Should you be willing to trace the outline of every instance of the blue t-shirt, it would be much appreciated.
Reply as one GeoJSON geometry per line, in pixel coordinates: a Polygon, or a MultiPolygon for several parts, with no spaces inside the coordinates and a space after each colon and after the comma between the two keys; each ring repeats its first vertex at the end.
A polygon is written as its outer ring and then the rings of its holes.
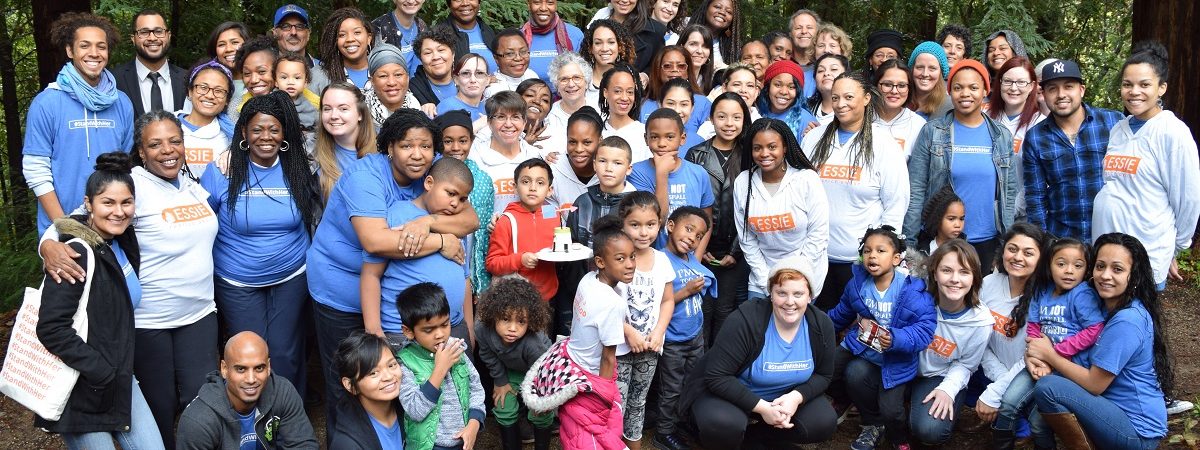
{"type": "Polygon", "coordinates": [[[951,181],[956,193],[963,201],[966,217],[963,231],[972,243],[983,242],[994,238],[999,234],[994,217],[997,179],[996,168],[991,156],[992,139],[985,124],[972,128],[966,126],[954,119],[953,128],[953,153],[951,169],[951,181]]]}
{"type": "MultiPolygon", "coordinates": [[[[555,84],[549,79],[548,68],[550,63],[559,53],[555,40],[555,34],[553,30],[545,34],[532,34],[530,45],[529,68],[533,70],[540,79],[547,82],[551,87],[555,84]]],[[[568,37],[574,51],[578,53],[585,34],[576,26],[564,23],[568,37]]]]}
{"type": "Polygon", "coordinates": [[[348,79],[356,86],[360,89],[365,89],[370,78],[370,74],[368,69],[353,69],[348,67],[345,68],[348,79]]]}
{"type": "Polygon", "coordinates": [[[183,127],[184,127],[189,131],[194,132],[202,127],[195,125],[194,125],[188,121],[183,119],[181,116],[179,121],[183,127]]]}
{"type": "MultiPolygon", "coordinates": [[[[685,124],[685,131],[690,135],[695,135],[699,129],[709,118],[711,111],[711,101],[705,96],[698,94],[693,94],[693,110],[685,124]]],[[[661,108],[660,104],[656,101],[652,99],[645,99],[640,110],[640,122],[647,123],[650,115],[656,110],[661,108]]],[[[684,147],[685,150],[691,147],[684,147]]]]}
{"type": "MultiPolygon", "coordinates": [[[[1088,282],[1083,282],[1062,295],[1053,295],[1053,289],[1047,289],[1033,298],[1029,306],[1027,321],[1039,324],[1042,333],[1054,343],[1057,344],[1091,326],[1105,322],[1105,318],[1101,310],[1101,299],[1088,282]]],[[[1085,349],[1076,355],[1076,360],[1086,365],[1086,354],[1091,349],[1085,349]]]]}
{"type": "Polygon", "coordinates": [[[453,81],[444,85],[438,84],[431,80],[429,80],[429,84],[436,99],[441,99],[441,101],[456,97],[457,93],[457,88],[453,81]]]}
{"type": "MultiPolygon", "coordinates": [[[[890,323],[893,317],[895,305],[902,289],[904,276],[894,272],[892,282],[881,296],[876,287],[873,277],[867,277],[862,284],[857,287],[859,296],[870,311],[873,320],[886,329],[890,329],[890,323]]],[[[884,363],[883,355],[868,346],[859,356],[876,365],[882,367],[884,363]]],[[[841,345],[843,348],[850,349],[849,343],[843,341],[841,345]]]]}
{"type": "Polygon", "coordinates": [[[133,308],[137,307],[141,300],[142,294],[142,288],[139,280],[124,250],[115,241],[109,246],[113,249],[114,256],[121,268],[130,297],[133,308]]]}
{"type": "MultiPolygon", "coordinates": [[[[701,208],[707,208],[713,206],[714,198],[710,181],[706,171],[698,165],[680,158],[680,166],[668,175],[668,200],[669,208],[668,215],[681,206],[693,206],[701,208]]],[[[655,169],[652,159],[633,164],[632,171],[627,180],[635,189],[654,193],[656,188],[655,169]]]]}
{"type": "Polygon", "coordinates": [[[388,207],[395,203],[415,198],[424,192],[424,184],[418,180],[405,187],[398,186],[391,172],[388,158],[381,154],[368,154],[349,167],[335,185],[328,199],[322,220],[313,236],[313,244],[307,253],[307,277],[310,294],[316,302],[339,311],[350,313],[360,313],[359,279],[361,271],[363,249],[351,222],[351,217],[387,218],[388,207]]]}
{"type": "Polygon", "coordinates": [[[803,93],[803,98],[809,98],[813,96],[816,91],[817,85],[815,78],[815,64],[809,64],[811,65],[802,66],[804,76],[803,93]]]}
{"type": "Polygon", "coordinates": [[[687,342],[699,335],[703,327],[703,314],[702,310],[703,296],[716,297],[717,293],[717,286],[715,277],[711,271],[701,263],[690,253],[683,259],[669,251],[664,251],[668,258],[676,275],[673,281],[673,288],[677,293],[686,286],[688,282],[698,277],[705,277],[705,286],[701,291],[685,299],[676,301],[672,316],[665,337],[666,342],[687,342]]]}
{"type": "MultiPolygon", "coordinates": [[[[489,47],[489,43],[484,42],[480,29],[480,24],[476,22],[476,26],[469,30],[462,29],[455,25],[455,29],[460,32],[466,34],[469,44],[469,52],[479,54],[487,63],[489,73],[494,73],[498,68],[493,54],[489,47]]],[[[463,55],[456,55],[457,58],[463,55]]]]}
{"type": "Polygon", "coordinates": [[[764,400],[771,401],[788,392],[792,387],[807,382],[815,370],[808,330],[807,320],[801,318],[799,328],[792,342],[787,342],[779,335],[775,325],[775,317],[772,313],[767,329],[762,351],[750,366],[739,375],[739,380],[751,391],[764,400]]]}
{"type": "Polygon", "coordinates": [[[1141,127],[1147,123],[1147,121],[1139,119],[1135,116],[1130,116],[1128,122],[1129,125],[1133,134],[1136,134],[1141,127]]]}
{"type": "MultiPolygon", "coordinates": [[[[89,111],[67,93],[57,89],[47,88],[36,96],[28,108],[22,155],[49,157],[53,188],[63,212],[69,213],[82,205],[86,181],[94,169],[96,158],[103,153],[115,151],[129,151],[132,147],[132,139],[134,116],[132,103],[124,93],[117,91],[118,100],[107,109],[97,112],[89,111]]],[[[42,233],[52,224],[39,202],[38,207],[38,234],[42,233]]]]}
{"type": "Polygon", "coordinates": [[[389,13],[393,21],[396,28],[399,40],[398,47],[402,56],[405,58],[409,74],[414,74],[419,66],[421,65],[419,57],[415,52],[414,44],[419,31],[415,17],[410,27],[404,27],[400,23],[393,12],[389,13]]]}
{"type": "Polygon", "coordinates": [[[373,428],[382,450],[403,450],[404,446],[403,437],[401,431],[402,416],[398,418],[390,427],[382,424],[373,417],[368,415],[373,428]]]}
{"type": "Polygon", "coordinates": [[[1161,438],[1167,435],[1167,417],[1163,394],[1158,383],[1154,361],[1154,323],[1140,299],[1134,299],[1128,307],[1117,312],[1106,324],[1098,339],[1091,356],[1091,364],[1116,375],[1102,395],[1123,410],[1140,436],[1147,438],[1161,438]]]}
{"type": "Polygon", "coordinates": [[[456,93],[448,98],[443,98],[437,107],[437,113],[439,116],[454,110],[463,110],[469,114],[472,122],[477,120],[486,116],[485,106],[485,102],[481,100],[476,106],[471,106],[460,99],[456,93]]]}
{"type": "Polygon", "coordinates": [[[838,128],[837,133],[838,139],[840,144],[844,145],[855,135],[855,131],[849,131],[838,128]]]}
{"type": "Polygon", "coordinates": [[[257,414],[257,410],[251,411],[248,415],[243,415],[235,410],[234,413],[238,418],[240,435],[239,442],[239,450],[262,450],[262,446],[258,440],[255,428],[255,419],[257,414]]]}
{"type": "Polygon", "coordinates": [[[263,167],[250,163],[244,189],[240,194],[234,211],[230,207],[232,202],[228,197],[229,179],[210,162],[199,182],[210,194],[208,203],[216,213],[219,225],[217,237],[213,247],[214,273],[225,279],[252,286],[265,286],[280,282],[300,269],[305,264],[305,255],[310,242],[306,227],[285,180],[282,166],[278,159],[272,167],[263,167]]]}
{"type": "MultiPolygon", "coordinates": [[[[399,260],[390,260],[362,251],[362,261],[368,263],[387,263],[387,267],[380,281],[381,298],[380,311],[382,330],[391,333],[401,333],[401,317],[397,308],[396,299],[399,293],[409,287],[422,282],[432,282],[438,284],[444,290],[450,306],[450,320],[452,326],[461,323],[464,317],[463,306],[466,290],[466,280],[468,276],[464,266],[452,261],[437,253],[418,258],[399,260]]],[[[416,206],[410,201],[401,201],[390,205],[387,210],[387,223],[389,227],[397,226],[427,215],[426,211],[416,206]]]]}
{"type": "Polygon", "coordinates": [[[343,174],[358,160],[358,155],[356,150],[345,148],[335,143],[334,146],[336,161],[343,174]]]}
{"type": "Polygon", "coordinates": [[[794,132],[798,142],[803,140],[808,124],[819,121],[806,109],[795,103],[788,108],[788,110],[778,113],[771,111],[770,106],[764,104],[760,106],[759,110],[763,118],[770,118],[780,120],[786,123],[794,132]]]}

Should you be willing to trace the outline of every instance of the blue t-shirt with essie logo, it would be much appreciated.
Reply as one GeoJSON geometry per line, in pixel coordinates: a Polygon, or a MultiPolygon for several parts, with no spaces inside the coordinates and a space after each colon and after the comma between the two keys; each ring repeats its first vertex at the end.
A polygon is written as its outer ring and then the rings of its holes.
{"type": "Polygon", "coordinates": [[[992,140],[985,123],[973,128],[954,120],[952,135],[953,152],[950,171],[952,185],[956,193],[963,201],[966,216],[963,232],[972,243],[987,241],[999,235],[994,214],[997,182],[996,168],[991,156],[992,140]]]}
{"type": "Polygon", "coordinates": [[[700,262],[690,253],[683,259],[672,252],[664,250],[676,275],[672,284],[675,292],[680,292],[689,282],[699,277],[705,278],[705,286],[701,291],[685,299],[676,301],[672,316],[669,323],[664,341],[673,343],[690,341],[700,334],[703,326],[703,314],[702,310],[703,296],[715,297],[717,293],[717,286],[715,277],[711,271],[700,262]]]}
{"type": "MultiPolygon", "coordinates": [[[[483,39],[480,29],[480,24],[477,22],[475,27],[469,30],[462,29],[455,25],[456,30],[462,33],[465,33],[468,38],[469,44],[469,52],[479,54],[487,63],[489,73],[494,73],[498,68],[496,64],[494,56],[488,45],[483,39]]],[[[456,55],[457,58],[463,55],[456,55]]]]}
{"type": "Polygon", "coordinates": [[[776,327],[774,314],[772,314],[766,330],[766,335],[762,351],[750,366],[739,375],[739,380],[750,390],[764,400],[771,401],[788,392],[792,387],[807,382],[814,372],[814,364],[809,336],[807,320],[801,316],[799,328],[791,342],[787,342],[779,335],[776,327]]]}

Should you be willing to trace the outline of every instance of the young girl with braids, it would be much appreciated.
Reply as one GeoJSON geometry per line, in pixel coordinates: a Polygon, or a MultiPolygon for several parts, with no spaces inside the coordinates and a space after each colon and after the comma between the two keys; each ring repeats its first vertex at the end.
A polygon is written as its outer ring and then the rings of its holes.
{"type": "Polygon", "coordinates": [[[816,165],[830,203],[838,205],[840,214],[831,214],[829,221],[829,261],[825,289],[815,300],[816,306],[828,311],[837,304],[839,295],[852,276],[851,266],[859,257],[859,238],[869,227],[888,225],[896,228],[896,234],[901,234],[900,227],[908,205],[909,193],[909,180],[902,149],[889,135],[884,127],[875,123],[875,114],[880,97],[869,82],[858,72],[848,72],[837,77],[829,94],[835,106],[832,121],[816,128],[805,136],[802,145],[806,155],[816,165]]]}
{"type": "Polygon", "coordinates": [[[305,256],[322,207],[319,186],[309,167],[299,123],[292,101],[285,92],[278,91],[249,99],[235,128],[227,175],[212,167],[207,168],[199,183],[211,194],[207,201],[218,217],[219,229],[213,249],[217,303],[229,335],[252,330],[265,339],[271,351],[274,372],[290,380],[301,392],[304,388],[304,356],[302,314],[307,288],[305,256]]]}
{"type": "Polygon", "coordinates": [[[750,168],[737,176],[734,186],[735,216],[740,245],[750,269],[748,297],[762,299],[768,296],[767,285],[771,261],[778,261],[788,257],[803,257],[812,265],[813,279],[809,280],[815,294],[819,294],[826,275],[828,238],[829,209],[824,188],[812,163],[804,156],[792,130],[785,122],[764,117],[753,123],[743,142],[742,167],[750,168]]]}

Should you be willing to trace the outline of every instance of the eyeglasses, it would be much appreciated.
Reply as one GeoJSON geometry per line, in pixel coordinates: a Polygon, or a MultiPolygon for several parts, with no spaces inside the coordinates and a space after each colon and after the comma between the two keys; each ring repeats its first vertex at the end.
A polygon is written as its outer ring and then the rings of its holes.
{"type": "Polygon", "coordinates": [[[229,90],[222,88],[217,88],[211,87],[205,84],[199,84],[192,87],[195,92],[200,96],[207,95],[210,91],[218,98],[226,96],[229,92],[229,90]]]}
{"type": "Polygon", "coordinates": [[[1023,89],[1032,84],[1032,81],[1026,80],[1009,80],[1005,79],[1001,81],[1002,87],[1007,88],[1016,87],[1020,89],[1023,89]]]}
{"type": "Polygon", "coordinates": [[[585,82],[584,76],[579,75],[568,77],[560,77],[558,80],[559,84],[563,85],[572,84],[581,84],[585,82]]]}
{"type": "Polygon", "coordinates": [[[282,23],[277,25],[276,24],[276,29],[286,32],[293,31],[299,31],[308,30],[309,26],[304,23],[282,23]]]}
{"type": "Polygon", "coordinates": [[[525,120],[525,117],[519,114],[514,114],[510,115],[497,115],[490,118],[498,123],[519,123],[525,120]]]}
{"type": "Polygon", "coordinates": [[[901,83],[881,82],[879,86],[881,90],[886,92],[895,90],[896,91],[901,91],[908,90],[909,84],[905,83],[901,83]]]}
{"type": "Polygon", "coordinates": [[[169,30],[162,28],[155,28],[153,29],[140,29],[136,30],[137,37],[144,39],[150,37],[153,33],[154,37],[161,38],[165,37],[169,30]]]}
{"type": "Polygon", "coordinates": [[[686,63],[673,63],[675,64],[667,63],[663,63],[660,67],[664,70],[686,70],[688,66],[686,63]]]}
{"type": "Polygon", "coordinates": [[[488,73],[484,71],[473,71],[475,72],[468,71],[457,73],[459,77],[466,79],[476,78],[477,79],[485,79],[489,77],[488,73]]]}
{"type": "Polygon", "coordinates": [[[530,52],[526,50],[520,51],[511,51],[499,54],[497,56],[507,59],[525,58],[530,55],[530,52]]]}

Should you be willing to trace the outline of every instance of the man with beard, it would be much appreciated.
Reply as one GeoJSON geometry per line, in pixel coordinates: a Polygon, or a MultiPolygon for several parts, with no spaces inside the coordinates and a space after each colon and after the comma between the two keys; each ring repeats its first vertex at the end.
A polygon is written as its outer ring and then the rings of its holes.
{"type": "Polygon", "coordinates": [[[187,75],[185,70],[169,63],[167,54],[171,43],[171,33],[162,14],[155,10],[147,9],[139,12],[133,17],[131,38],[135,51],[135,59],[113,69],[117,88],[129,97],[133,105],[135,118],[150,110],[161,110],[172,112],[182,109],[187,91],[187,75]]]}
{"type": "Polygon", "coordinates": [[[315,93],[320,93],[330,82],[321,67],[321,61],[311,56],[307,50],[310,41],[311,29],[308,12],[295,4],[287,4],[276,10],[274,17],[274,27],[272,31],[277,47],[282,51],[294,52],[303,56],[310,70],[310,79],[308,83],[308,89],[315,93]]]}
{"type": "Polygon", "coordinates": [[[1045,101],[1051,112],[1051,120],[1045,120],[1030,128],[1022,146],[1027,220],[1057,237],[1071,237],[1087,242],[1091,240],[1091,219],[1094,198],[1103,186],[1103,167],[1110,131],[1124,116],[1119,112],[1084,104],[1085,85],[1078,64],[1072,61],[1060,60],[1043,67],[1040,79],[1045,101]]]}
{"type": "Polygon", "coordinates": [[[293,386],[286,378],[273,376],[271,372],[267,343],[254,332],[244,331],[233,336],[226,342],[219,372],[210,373],[209,379],[181,415],[176,435],[179,449],[317,449],[318,445],[311,425],[305,413],[303,402],[293,386]]]}

